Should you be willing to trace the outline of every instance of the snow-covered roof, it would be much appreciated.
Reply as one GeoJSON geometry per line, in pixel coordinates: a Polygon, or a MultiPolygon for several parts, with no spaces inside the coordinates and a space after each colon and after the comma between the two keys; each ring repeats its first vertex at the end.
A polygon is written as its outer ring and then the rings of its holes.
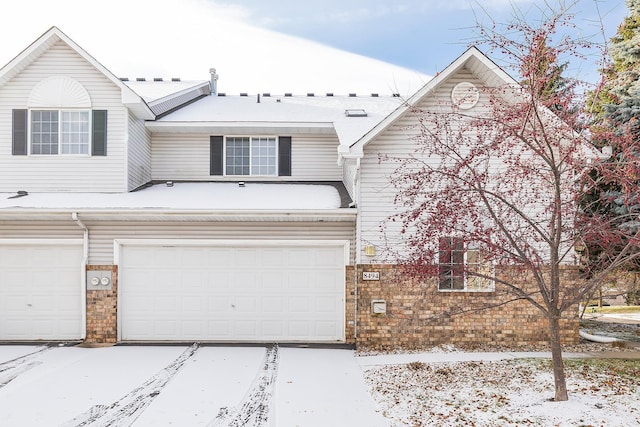
{"type": "Polygon", "coordinates": [[[236,95],[219,96],[213,95],[202,99],[147,125],[154,132],[195,132],[199,129],[203,132],[211,132],[218,128],[227,130],[231,128],[287,128],[293,131],[305,132],[304,128],[325,126],[334,130],[343,146],[349,146],[360,138],[403,103],[403,98],[392,95],[372,94],[349,96],[329,96],[325,94],[283,96],[270,94],[256,94],[244,96],[236,95]],[[346,110],[365,110],[366,116],[351,117],[346,114],[346,110]]]}
{"type": "Polygon", "coordinates": [[[222,211],[247,210],[257,211],[274,210],[324,210],[339,209],[341,205],[341,197],[335,186],[318,184],[260,183],[246,182],[243,188],[236,182],[230,183],[175,183],[171,186],[164,184],[157,184],[135,192],[123,193],[32,193],[17,198],[15,193],[0,193],[0,215],[13,209],[27,209],[31,208],[76,210],[93,209],[125,210],[130,209],[195,210],[222,211]]]}
{"type": "Polygon", "coordinates": [[[166,97],[190,90],[208,83],[208,81],[194,80],[185,81],[175,80],[146,80],[142,81],[136,80],[125,80],[124,83],[148,103],[152,103],[160,100],[166,97]]]}

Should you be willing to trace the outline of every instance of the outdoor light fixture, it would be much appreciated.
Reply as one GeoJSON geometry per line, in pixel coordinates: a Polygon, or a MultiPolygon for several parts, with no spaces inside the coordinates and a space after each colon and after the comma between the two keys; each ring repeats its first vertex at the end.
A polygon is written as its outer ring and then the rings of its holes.
{"type": "Polygon", "coordinates": [[[367,245],[364,249],[365,251],[365,255],[368,256],[372,257],[375,256],[376,252],[375,250],[375,246],[371,245],[367,245]]]}

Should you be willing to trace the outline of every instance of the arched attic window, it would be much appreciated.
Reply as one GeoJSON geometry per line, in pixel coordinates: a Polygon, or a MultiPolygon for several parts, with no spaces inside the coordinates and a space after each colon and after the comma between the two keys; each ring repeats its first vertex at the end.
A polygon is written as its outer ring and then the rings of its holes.
{"type": "Polygon", "coordinates": [[[55,155],[59,154],[70,155],[106,155],[106,110],[91,110],[92,103],[88,92],[78,81],[65,76],[53,76],[40,81],[31,91],[27,104],[28,110],[13,110],[13,155],[55,155]]]}

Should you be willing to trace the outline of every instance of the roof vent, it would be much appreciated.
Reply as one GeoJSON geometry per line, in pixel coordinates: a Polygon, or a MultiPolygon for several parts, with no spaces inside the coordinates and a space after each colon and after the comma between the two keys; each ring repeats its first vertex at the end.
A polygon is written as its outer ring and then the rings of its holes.
{"type": "Polygon", "coordinates": [[[349,93],[349,97],[356,97],[356,93],[349,93]]]}
{"type": "Polygon", "coordinates": [[[269,93],[263,93],[262,96],[265,97],[269,97],[272,95],[269,93]]]}
{"type": "Polygon", "coordinates": [[[240,93],[240,96],[244,97],[248,96],[248,93],[244,92],[245,93],[240,93]]]}
{"type": "Polygon", "coordinates": [[[170,79],[172,80],[170,81],[175,82],[179,82],[182,80],[178,77],[174,77],[170,79]]]}
{"type": "Polygon", "coordinates": [[[156,77],[152,80],[155,82],[162,82],[163,80],[163,78],[161,77],[156,77]]]}
{"type": "Polygon", "coordinates": [[[307,93],[307,96],[310,97],[314,97],[314,93],[307,93]]]}
{"type": "Polygon", "coordinates": [[[393,93],[392,96],[395,97],[400,97],[400,94],[398,93],[393,93]]]}
{"type": "Polygon", "coordinates": [[[363,109],[346,109],[344,114],[348,117],[367,117],[367,112],[363,109]]]}
{"type": "Polygon", "coordinates": [[[292,95],[292,93],[285,93],[284,96],[287,97],[291,97],[292,95]]]}
{"type": "Polygon", "coordinates": [[[129,80],[129,78],[127,77],[121,77],[120,80],[124,82],[130,81],[129,80]]]}
{"type": "Polygon", "coordinates": [[[135,79],[137,80],[135,81],[142,82],[146,81],[147,80],[143,77],[139,77],[135,79]]]}
{"type": "Polygon", "coordinates": [[[379,96],[378,93],[373,93],[372,92],[371,97],[378,97],[379,96]]]}
{"type": "Polygon", "coordinates": [[[220,92],[217,94],[219,97],[225,97],[226,95],[226,93],[220,92]]]}
{"type": "Polygon", "coordinates": [[[217,73],[215,68],[210,68],[209,73],[210,71],[210,88],[211,94],[213,94],[217,93],[217,81],[219,77],[217,73]]]}
{"type": "Polygon", "coordinates": [[[326,93],[327,98],[328,97],[331,97],[335,95],[332,93],[326,93]]]}

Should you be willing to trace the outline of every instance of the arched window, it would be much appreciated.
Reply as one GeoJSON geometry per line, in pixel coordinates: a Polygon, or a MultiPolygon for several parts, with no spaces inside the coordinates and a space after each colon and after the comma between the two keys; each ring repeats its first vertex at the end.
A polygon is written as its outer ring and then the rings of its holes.
{"type": "Polygon", "coordinates": [[[86,89],[74,79],[64,76],[52,76],[41,81],[32,89],[27,104],[28,110],[13,110],[13,155],[106,155],[106,110],[93,110],[90,96],[86,89]]]}

